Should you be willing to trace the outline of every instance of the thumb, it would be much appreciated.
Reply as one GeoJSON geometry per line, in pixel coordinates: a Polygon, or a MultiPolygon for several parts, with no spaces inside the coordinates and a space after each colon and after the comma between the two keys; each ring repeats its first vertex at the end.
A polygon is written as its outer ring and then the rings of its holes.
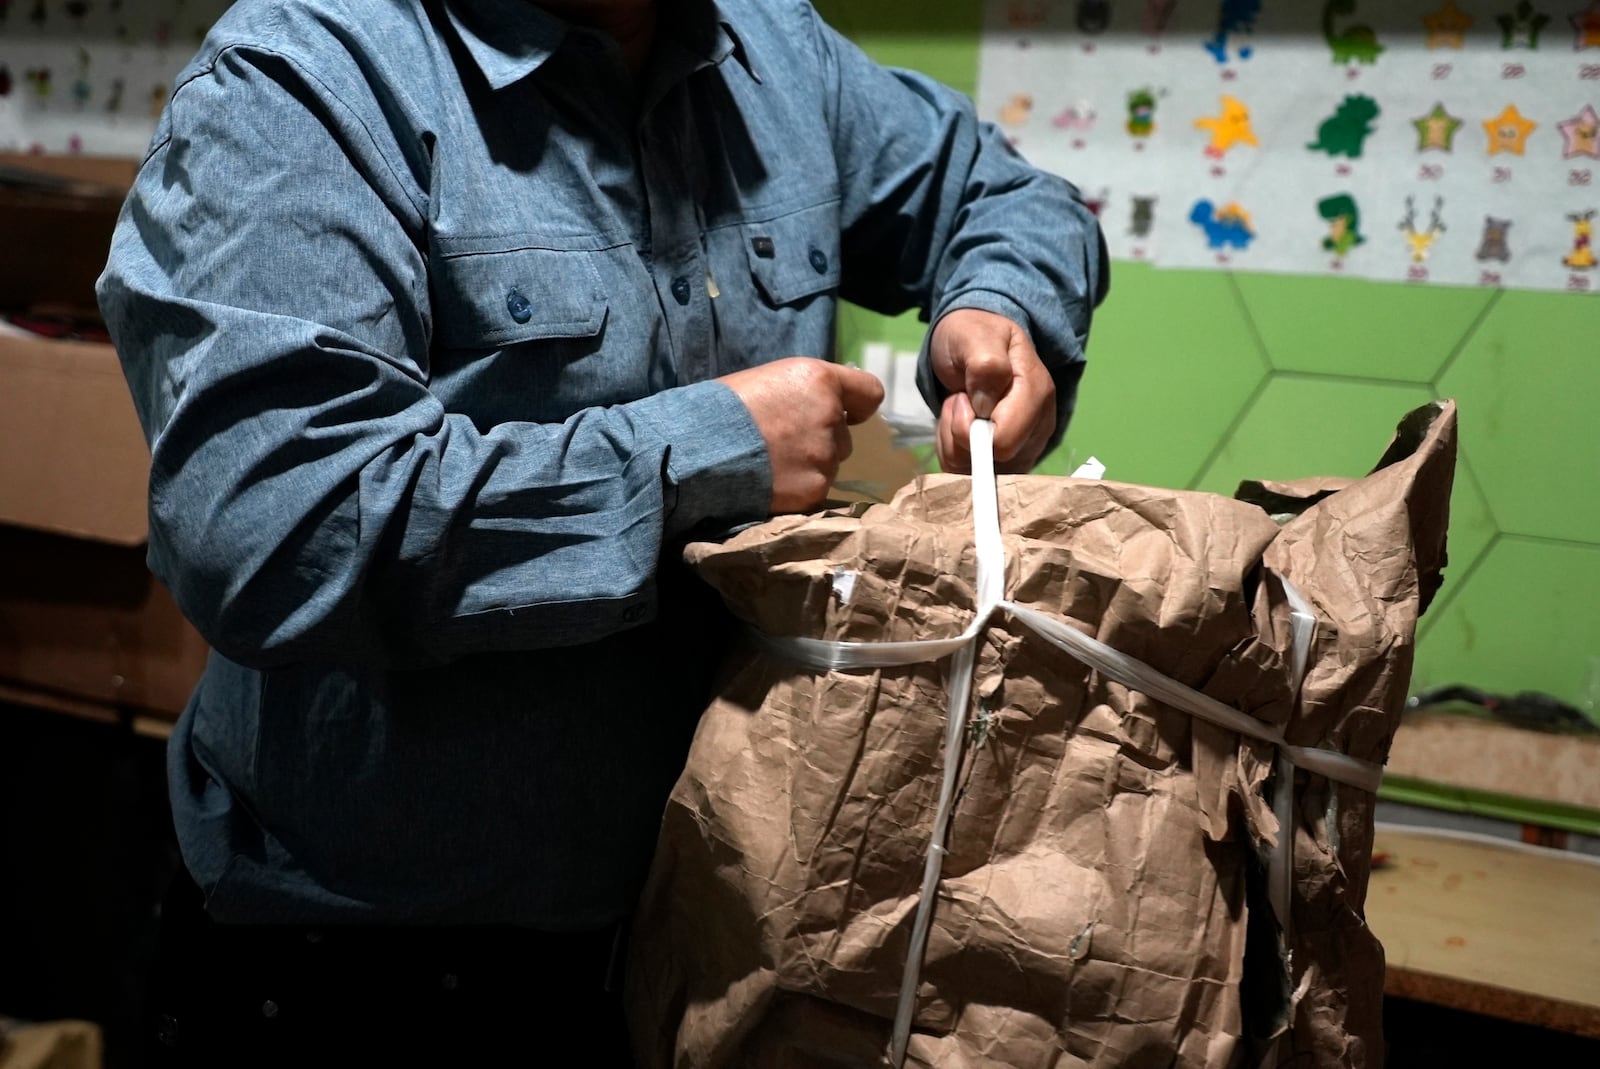
{"type": "Polygon", "coordinates": [[[884,387],[877,377],[866,371],[842,365],[833,365],[835,372],[835,380],[838,387],[841,404],[849,424],[858,424],[869,418],[878,409],[884,398],[884,387]]]}
{"type": "Polygon", "coordinates": [[[996,406],[1012,385],[1013,369],[1008,350],[1003,346],[985,346],[968,350],[964,362],[965,391],[970,399],[974,415],[978,418],[989,419],[993,417],[996,406]]]}

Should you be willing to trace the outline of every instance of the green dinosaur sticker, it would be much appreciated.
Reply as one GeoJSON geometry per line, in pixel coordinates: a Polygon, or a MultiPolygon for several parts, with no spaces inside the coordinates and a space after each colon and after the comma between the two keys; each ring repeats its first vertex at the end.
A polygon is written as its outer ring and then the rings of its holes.
{"type": "Polygon", "coordinates": [[[1336,31],[1334,27],[1335,15],[1347,16],[1355,14],[1358,0],[1328,0],[1323,9],[1322,19],[1324,36],[1332,51],[1333,63],[1344,64],[1355,62],[1369,65],[1375,63],[1378,57],[1385,49],[1379,42],[1375,31],[1371,26],[1363,24],[1347,25],[1336,31]]]}
{"type": "Polygon", "coordinates": [[[1354,159],[1362,156],[1365,139],[1373,132],[1372,122],[1382,112],[1374,98],[1364,95],[1348,95],[1338,106],[1334,114],[1319,124],[1317,140],[1307,145],[1308,150],[1326,152],[1331,157],[1343,156],[1354,159]]]}

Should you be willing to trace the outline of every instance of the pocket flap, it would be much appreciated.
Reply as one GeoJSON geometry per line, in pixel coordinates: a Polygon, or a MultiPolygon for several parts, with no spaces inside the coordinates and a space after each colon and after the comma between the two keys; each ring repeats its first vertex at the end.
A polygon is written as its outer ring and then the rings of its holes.
{"type": "Polygon", "coordinates": [[[591,337],[599,332],[607,314],[606,300],[592,251],[526,247],[446,252],[437,259],[433,283],[435,294],[435,337],[445,347],[456,348],[499,346],[538,339],[591,337]]]}
{"type": "Polygon", "coordinates": [[[765,296],[775,304],[786,304],[838,287],[840,278],[839,251],[839,202],[834,200],[760,221],[742,223],[746,252],[752,274],[765,296]]]}

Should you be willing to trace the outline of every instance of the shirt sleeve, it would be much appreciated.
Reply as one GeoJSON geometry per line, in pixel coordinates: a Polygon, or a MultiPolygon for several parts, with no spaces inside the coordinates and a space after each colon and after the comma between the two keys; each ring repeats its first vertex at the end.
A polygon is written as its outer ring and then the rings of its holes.
{"type": "MultiPolygon", "coordinates": [[[[1058,419],[1053,448],[1065,431],[1072,411],[1092,314],[1109,286],[1109,261],[1099,224],[1071,183],[1027,164],[992,125],[978,121],[970,99],[918,73],[882,67],[829,28],[807,3],[801,7],[822,68],[843,200],[845,268],[841,296],[874,311],[897,313],[916,306],[930,324],[956,308],[976,308],[1007,316],[1026,330],[1057,384],[1058,419]]],[[[932,375],[925,344],[918,385],[935,412],[946,393],[932,375]]]]}
{"type": "Polygon", "coordinates": [[[771,480],[760,434],[735,394],[714,381],[670,390],[633,403],[581,411],[559,425],[512,422],[484,428],[447,409],[429,389],[430,302],[426,251],[425,165],[385,139],[380,117],[358,110],[292,61],[270,52],[231,48],[177,90],[120,219],[98,293],[152,448],[149,562],[202,634],[226,657],[257,668],[308,660],[404,667],[489,651],[583,643],[642,622],[656,611],[653,578],[663,544],[705,521],[736,522],[764,517],[771,480]]]}

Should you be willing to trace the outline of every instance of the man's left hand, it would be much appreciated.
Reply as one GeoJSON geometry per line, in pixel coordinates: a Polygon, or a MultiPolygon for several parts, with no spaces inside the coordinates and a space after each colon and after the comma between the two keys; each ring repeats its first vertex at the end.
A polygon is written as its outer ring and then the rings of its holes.
{"type": "Polygon", "coordinates": [[[938,424],[937,450],[942,468],[948,472],[965,474],[971,471],[970,430],[973,418],[988,418],[994,422],[994,454],[997,473],[1025,473],[1039,460],[1056,426],[1056,393],[1053,379],[1041,361],[1026,331],[1007,317],[976,309],[958,309],[943,316],[935,327],[930,344],[931,367],[939,382],[950,392],[943,405],[938,424]]]}

